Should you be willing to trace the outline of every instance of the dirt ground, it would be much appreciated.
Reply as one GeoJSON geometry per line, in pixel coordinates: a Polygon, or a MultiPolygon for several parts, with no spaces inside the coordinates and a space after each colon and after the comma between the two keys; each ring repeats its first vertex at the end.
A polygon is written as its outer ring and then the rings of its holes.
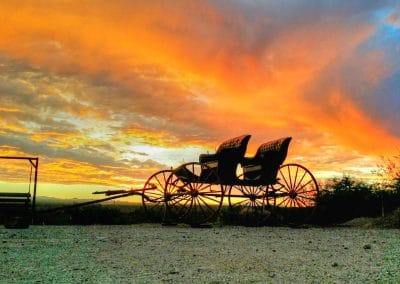
{"type": "Polygon", "coordinates": [[[162,282],[185,283],[205,283],[260,282],[264,283],[345,282],[359,283],[364,282],[400,282],[400,230],[367,229],[355,228],[317,228],[299,229],[283,227],[265,227],[255,228],[226,226],[213,228],[165,227],[155,224],[143,224],[139,225],[111,226],[32,226],[28,229],[20,230],[0,228],[0,279],[8,283],[18,282],[39,283],[158,283],[162,282]]]}

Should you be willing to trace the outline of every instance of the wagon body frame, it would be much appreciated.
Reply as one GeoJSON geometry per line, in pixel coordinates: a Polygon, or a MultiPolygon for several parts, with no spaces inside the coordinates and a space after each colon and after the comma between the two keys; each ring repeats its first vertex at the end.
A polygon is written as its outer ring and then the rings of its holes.
{"type": "Polygon", "coordinates": [[[316,208],[319,191],[319,187],[315,178],[309,170],[303,166],[295,163],[283,164],[286,157],[289,144],[291,137],[283,138],[265,143],[260,146],[255,156],[251,158],[243,157],[250,135],[243,135],[223,142],[215,154],[200,155],[199,162],[192,162],[181,165],[174,169],[160,171],[150,176],[144,187],[142,201],[144,208],[148,211],[156,210],[161,214],[164,222],[184,222],[194,225],[198,225],[209,221],[217,215],[223,204],[224,198],[228,198],[229,208],[239,211],[246,211],[249,223],[260,224],[272,215],[272,211],[277,208],[286,210],[286,215],[291,212],[307,209],[306,216],[292,220],[308,222],[316,208]],[[241,164],[244,174],[236,176],[236,167],[241,164]],[[156,186],[154,190],[147,190],[148,185],[156,186]],[[230,155],[224,155],[226,145],[230,155]],[[219,186],[219,189],[211,189],[212,186],[219,186]],[[235,149],[240,154],[234,153],[235,149]]]}

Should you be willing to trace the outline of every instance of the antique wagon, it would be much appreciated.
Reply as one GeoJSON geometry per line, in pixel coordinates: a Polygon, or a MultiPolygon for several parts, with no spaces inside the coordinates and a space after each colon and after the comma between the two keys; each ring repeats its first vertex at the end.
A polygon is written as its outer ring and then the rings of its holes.
{"type": "Polygon", "coordinates": [[[316,208],[319,188],[315,178],[309,170],[301,165],[295,163],[282,165],[286,157],[291,137],[283,138],[262,144],[258,149],[254,157],[245,157],[246,148],[251,135],[242,135],[242,136],[227,140],[221,144],[215,154],[201,154],[198,162],[190,162],[173,169],[159,171],[150,176],[144,186],[142,194],[142,204],[149,214],[162,214],[164,222],[184,222],[193,225],[203,224],[213,219],[218,213],[223,205],[229,206],[230,211],[246,216],[246,220],[252,224],[265,222],[275,210],[297,222],[307,222],[316,208]],[[242,169],[241,173],[237,175],[238,167],[242,169]]]}
{"type": "MultiPolygon", "coordinates": [[[[28,159],[34,169],[34,190],[32,203],[30,193],[0,193],[0,212],[6,212],[7,220],[5,224],[10,227],[28,227],[35,214],[43,214],[54,211],[67,209],[140,194],[145,211],[152,217],[161,218],[164,223],[184,222],[193,225],[199,225],[207,223],[216,217],[222,206],[226,206],[233,212],[238,219],[244,217],[244,221],[251,225],[264,223],[277,212],[287,220],[302,222],[308,221],[316,207],[319,190],[317,182],[311,172],[303,166],[298,164],[283,164],[287,154],[291,137],[283,138],[262,144],[258,149],[254,157],[245,157],[246,149],[251,135],[244,135],[222,142],[215,154],[201,154],[198,162],[185,163],[174,169],[161,170],[150,176],[141,189],[97,191],[93,194],[104,194],[108,197],[39,211],[35,210],[36,188],[38,165],[38,158],[0,157],[8,159],[28,159]]],[[[32,180],[32,169],[30,181],[32,180]]]]}

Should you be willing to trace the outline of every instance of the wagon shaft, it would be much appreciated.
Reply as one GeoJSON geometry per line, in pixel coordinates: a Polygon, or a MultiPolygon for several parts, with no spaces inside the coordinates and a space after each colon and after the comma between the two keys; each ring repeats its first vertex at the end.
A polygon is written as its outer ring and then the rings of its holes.
{"type": "Polygon", "coordinates": [[[100,191],[96,191],[91,194],[104,194],[107,196],[119,194],[127,194],[131,193],[132,195],[136,194],[140,194],[144,191],[154,189],[157,187],[153,184],[152,184],[150,185],[149,185],[145,188],[136,189],[124,190],[114,190],[100,191]]]}

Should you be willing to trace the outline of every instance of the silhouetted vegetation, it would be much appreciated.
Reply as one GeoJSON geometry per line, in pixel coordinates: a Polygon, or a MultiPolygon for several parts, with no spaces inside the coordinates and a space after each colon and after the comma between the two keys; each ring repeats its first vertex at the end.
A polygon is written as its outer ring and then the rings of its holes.
{"type": "Polygon", "coordinates": [[[357,217],[376,217],[385,216],[400,206],[400,197],[399,184],[396,179],[390,188],[382,188],[382,186],[377,184],[369,184],[361,181],[357,181],[345,175],[343,178],[332,180],[326,184],[320,194],[318,206],[312,222],[319,224],[335,224],[344,222],[357,217]]]}

